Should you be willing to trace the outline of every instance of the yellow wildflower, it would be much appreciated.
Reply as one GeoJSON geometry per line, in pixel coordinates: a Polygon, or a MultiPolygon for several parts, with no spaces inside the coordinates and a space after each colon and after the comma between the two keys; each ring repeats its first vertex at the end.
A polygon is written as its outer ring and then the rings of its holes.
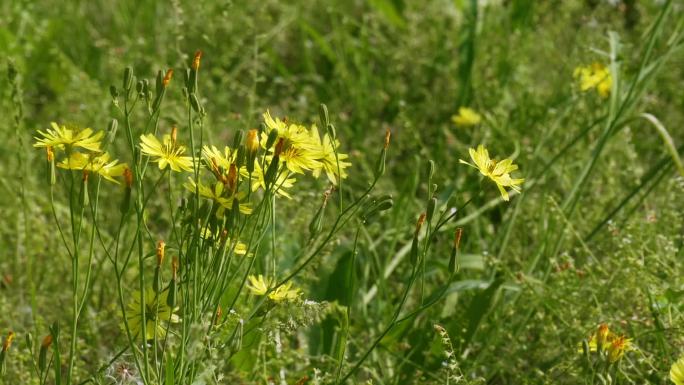
{"type": "Polygon", "coordinates": [[[249,282],[246,286],[253,294],[261,296],[261,295],[265,295],[268,290],[269,285],[268,281],[264,279],[263,275],[259,274],[258,276],[250,275],[248,277],[249,282]]]}
{"type": "Polygon", "coordinates": [[[468,107],[460,107],[458,110],[458,114],[452,116],[452,121],[458,126],[473,126],[479,124],[481,121],[481,115],[474,110],[468,107]]]}
{"type": "Polygon", "coordinates": [[[621,359],[626,351],[632,350],[631,343],[631,339],[625,338],[624,336],[620,336],[613,339],[610,343],[607,348],[608,352],[608,356],[609,362],[614,363],[621,359]]]}
{"type": "Polygon", "coordinates": [[[34,137],[37,142],[32,146],[37,147],[51,147],[71,151],[71,149],[78,147],[91,151],[96,152],[100,151],[100,141],[105,132],[101,131],[94,134],[92,129],[88,128],[81,129],[73,128],[68,128],[64,125],[60,127],[57,123],[53,122],[51,124],[52,129],[48,129],[45,131],[37,131],[43,138],[34,137]]]}
{"type": "Polygon", "coordinates": [[[123,163],[118,163],[118,160],[109,161],[110,155],[107,153],[97,156],[93,156],[77,152],[72,152],[68,158],[66,158],[57,164],[58,167],[66,169],[77,170],[84,170],[97,173],[105,179],[118,184],[120,182],[113,178],[122,176],[127,168],[127,164],[123,163]]]}
{"type": "MultiPolygon", "coordinates": [[[[265,147],[270,131],[276,130],[278,134],[278,138],[283,140],[282,151],[280,154],[280,159],[291,172],[303,174],[306,169],[310,171],[321,167],[318,159],[318,147],[308,130],[303,126],[295,124],[287,124],[279,119],[273,119],[268,111],[263,116],[265,124],[268,129],[263,132],[261,142],[265,147]]],[[[274,152],[274,147],[269,150],[274,152]]]]}
{"type": "Polygon", "coordinates": [[[509,201],[509,195],[505,188],[508,187],[517,192],[521,191],[519,185],[523,183],[525,179],[515,179],[511,178],[510,173],[518,169],[517,165],[513,164],[511,159],[504,159],[498,162],[490,158],[488,151],[481,143],[476,149],[470,148],[469,153],[474,164],[468,162],[460,159],[459,162],[470,166],[479,170],[481,174],[491,179],[497,186],[503,199],[509,201]]]}
{"type": "Polygon", "coordinates": [[[192,158],[187,156],[182,156],[185,152],[185,147],[177,144],[171,135],[164,135],[162,143],[153,134],[147,134],[140,137],[141,142],[140,145],[143,154],[156,158],[154,161],[158,163],[159,169],[163,170],[168,165],[172,170],[177,172],[184,171],[188,171],[192,170],[192,158]]]}
{"type": "MultiPolygon", "coordinates": [[[[287,300],[293,300],[298,298],[300,294],[300,290],[292,287],[292,282],[287,282],[268,294],[268,298],[276,302],[287,300]]],[[[252,275],[248,276],[249,284],[248,282],[247,287],[253,294],[261,296],[266,294],[269,290],[270,282],[267,278],[266,280],[263,275],[260,274],[257,276],[252,275]]]]}
{"type": "Polygon", "coordinates": [[[684,385],[684,356],[682,356],[673,364],[672,364],[669,375],[670,375],[670,380],[676,385],[684,385]]]}
{"type": "Polygon", "coordinates": [[[205,145],[202,149],[202,155],[207,161],[210,165],[214,164],[226,170],[229,169],[231,164],[235,162],[236,158],[237,152],[232,150],[229,146],[225,146],[223,152],[214,146],[209,146],[205,145]]]}
{"type": "Polygon", "coordinates": [[[601,63],[596,62],[586,66],[580,66],[575,69],[573,75],[578,81],[581,92],[585,92],[593,88],[596,88],[598,94],[604,98],[610,95],[612,84],[612,77],[608,67],[601,63]]]}
{"type": "MultiPolygon", "coordinates": [[[[168,289],[158,294],[151,287],[146,289],[144,302],[145,310],[145,340],[153,340],[156,334],[157,337],[164,337],[169,323],[176,323],[180,322],[180,318],[175,313],[177,308],[172,309],[167,303],[168,289]]],[[[132,334],[138,336],[142,330],[141,293],[137,291],[132,294],[132,299],[126,310],[126,315],[129,328],[132,334]]]]}
{"type": "Polygon", "coordinates": [[[339,149],[340,143],[337,139],[333,141],[327,132],[321,139],[317,128],[315,125],[311,127],[310,134],[314,142],[318,145],[319,149],[318,160],[320,165],[318,168],[314,169],[312,174],[316,177],[319,177],[321,171],[325,171],[329,181],[335,185],[337,185],[337,179],[338,175],[341,179],[345,179],[347,175],[345,168],[352,166],[350,162],[345,161],[348,157],[348,155],[339,152],[335,153],[335,149],[339,149]]]}

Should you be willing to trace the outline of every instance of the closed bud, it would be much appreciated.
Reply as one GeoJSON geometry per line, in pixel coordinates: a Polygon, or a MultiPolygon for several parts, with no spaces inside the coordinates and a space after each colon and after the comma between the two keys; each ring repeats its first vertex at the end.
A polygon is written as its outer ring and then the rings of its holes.
{"type": "Polygon", "coordinates": [[[238,168],[244,166],[245,162],[246,154],[246,150],[244,145],[240,145],[237,149],[237,152],[235,162],[236,163],[238,168]]]}
{"type": "Polygon", "coordinates": [[[176,125],[172,126],[171,135],[170,133],[172,144],[173,142],[174,146],[177,141],[177,134],[178,130],[176,125]]]}
{"type": "Polygon", "coordinates": [[[157,244],[156,250],[157,266],[161,266],[163,262],[165,255],[165,243],[163,240],[159,240],[157,244]]]}
{"type": "Polygon", "coordinates": [[[327,106],[324,104],[320,104],[319,107],[319,116],[322,127],[327,127],[329,123],[329,116],[327,106]]]}
{"type": "Polygon", "coordinates": [[[455,274],[458,270],[459,269],[458,262],[457,257],[458,259],[458,251],[456,248],[452,248],[448,268],[450,274],[455,274]]]}
{"type": "MultiPolygon", "coordinates": [[[[229,168],[227,179],[227,187],[230,192],[230,195],[233,195],[236,189],[237,185],[237,167],[235,163],[231,163],[230,167],[229,168]]],[[[233,200],[237,201],[237,198],[233,200]]]]}
{"type": "Polygon", "coordinates": [[[53,335],[48,335],[43,338],[39,352],[38,366],[41,373],[45,371],[47,367],[47,353],[53,341],[53,335]]]}
{"type": "Polygon", "coordinates": [[[192,63],[192,67],[191,67],[194,71],[198,71],[200,66],[201,58],[203,54],[201,50],[197,50],[194,55],[193,61],[192,63]]]}
{"type": "Polygon", "coordinates": [[[273,130],[269,132],[269,133],[266,144],[266,148],[267,150],[271,148],[275,143],[278,137],[278,133],[277,130],[273,130]]]}
{"type": "Polygon", "coordinates": [[[133,180],[133,174],[131,169],[130,168],[126,168],[124,171],[124,178],[126,185],[127,188],[130,189],[132,188],[133,180]]]}
{"type": "Polygon", "coordinates": [[[430,223],[434,214],[434,213],[436,206],[436,199],[437,198],[433,197],[428,201],[428,204],[426,214],[428,223],[430,223]]]}
{"type": "Polygon", "coordinates": [[[15,333],[13,331],[9,331],[3,343],[2,350],[4,352],[8,351],[9,347],[10,348],[15,337],[15,333]]]}
{"type": "Polygon", "coordinates": [[[431,181],[434,174],[435,164],[433,160],[429,160],[427,164],[427,174],[428,184],[431,181]]]}
{"type": "Polygon", "coordinates": [[[162,80],[162,85],[164,88],[168,87],[168,85],[170,82],[173,76],[173,69],[168,69],[163,79],[162,80]]]}
{"type": "Polygon", "coordinates": [[[455,232],[454,243],[454,248],[456,249],[460,249],[460,244],[463,231],[463,229],[459,227],[460,228],[457,228],[455,232]]]}
{"type": "Polygon", "coordinates": [[[136,92],[140,93],[139,94],[143,92],[144,87],[144,83],[141,79],[141,81],[138,81],[136,85],[136,92]]]}
{"type": "Polygon", "coordinates": [[[426,217],[426,213],[422,213],[419,218],[416,224],[414,235],[416,237],[417,237],[425,221],[426,217]]]}
{"type": "Polygon", "coordinates": [[[83,206],[86,206],[89,202],[89,198],[88,189],[87,185],[89,177],[89,171],[85,170],[83,170],[82,179],[81,198],[81,202],[83,206]]]}
{"type": "Polygon", "coordinates": [[[53,150],[51,146],[47,146],[46,149],[46,153],[47,161],[49,162],[53,162],[54,160],[54,154],[53,150]]]}
{"type": "Polygon", "coordinates": [[[384,143],[384,149],[387,149],[389,146],[390,142],[391,132],[390,128],[386,128],[384,143]]]}
{"type": "Polygon", "coordinates": [[[234,136],[233,143],[233,148],[237,148],[242,143],[242,139],[244,135],[244,134],[243,130],[237,130],[234,136]]]}
{"type": "Polygon", "coordinates": [[[282,153],[284,145],[284,139],[282,138],[280,138],[277,143],[275,147],[274,154],[274,156],[280,156],[281,152],[282,153]]]}
{"type": "Polygon", "coordinates": [[[111,97],[114,99],[117,99],[119,95],[119,93],[117,89],[114,85],[111,85],[109,89],[111,97]]]}
{"type": "Polygon", "coordinates": [[[418,262],[418,238],[416,234],[413,238],[410,253],[410,261],[413,266],[417,266],[418,262]]]}
{"type": "Polygon", "coordinates": [[[131,67],[126,67],[124,71],[123,80],[123,88],[125,91],[129,91],[131,89],[133,80],[133,71],[131,67]]]}
{"type": "Polygon", "coordinates": [[[259,144],[258,130],[256,129],[250,129],[247,134],[246,141],[246,148],[249,154],[258,152],[259,144]]]}

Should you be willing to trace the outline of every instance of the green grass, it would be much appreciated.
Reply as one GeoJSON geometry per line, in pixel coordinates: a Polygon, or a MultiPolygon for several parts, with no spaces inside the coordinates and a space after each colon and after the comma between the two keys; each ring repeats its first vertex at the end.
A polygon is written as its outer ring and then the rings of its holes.
{"type": "Polygon", "coordinates": [[[127,366],[153,384],[275,383],[474,384],[667,384],[670,367],[684,352],[683,314],[684,178],[680,170],[684,133],[684,9],[678,1],[528,1],[441,1],[223,2],[218,0],[157,2],[153,1],[0,2],[0,171],[0,333],[16,332],[16,339],[5,356],[0,384],[122,384],[120,369],[127,366]],[[148,113],[140,103],[128,116],[112,104],[109,86],[118,88],[123,109],[122,75],[126,66],[152,86],[158,70],[175,69],[158,116],[148,120],[164,134],[177,124],[181,140],[190,150],[202,144],[232,145],[236,132],[261,127],[263,111],[324,130],[318,105],[325,104],[343,152],[350,155],[349,175],[320,210],[328,180],[299,176],[290,199],[264,200],[262,212],[234,219],[255,235],[249,247],[255,257],[231,258],[224,272],[208,262],[215,250],[199,247],[198,219],[210,218],[191,193],[181,187],[190,174],[165,176],[150,162],[145,180],[135,185],[131,209],[120,214],[125,187],[102,182],[98,196],[92,180],[88,205],[79,203],[80,174],[73,173],[77,188],[69,194],[69,172],[60,171],[52,203],[44,151],[32,148],[33,138],[53,121],[104,130],[116,118],[119,128],[109,151],[126,163],[136,163],[127,135],[135,139],[147,127],[148,113]],[[170,283],[170,257],[196,258],[179,281],[182,321],[174,325],[163,358],[156,356],[161,340],[146,348],[122,330],[122,309],[143,280],[153,281],[155,245],[164,238],[168,249],[162,277],[170,283]],[[526,178],[521,192],[504,203],[492,182],[458,161],[481,142],[496,159],[511,158],[521,168],[513,176],[526,178]],[[601,322],[631,339],[635,349],[609,367],[577,350],[601,322]],[[247,274],[275,275],[279,284],[290,278],[303,300],[277,305],[244,289],[247,274]],[[572,71],[595,61],[609,66],[614,83],[609,99],[578,90],[572,71]],[[186,104],[183,75],[197,49],[203,50],[197,96],[207,115],[202,118],[186,104]],[[462,105],[482,113],[481,124],[458,128],[450,119],[462,105]],[[49,372],[38,369],[40,343],[56,323],[61,331],[47,354],[49,372]],[[370,192],[387,127],[392,131],[384,172],[370,192]],[[73,275],[81,276],[76,298],[85,305],[72,339],[73,275]],[[117,238],[133,255],[125,269],[109,260],[117,238]],[[55,225],[58,218],[71,249],[76,238],[83,254],[75,266],[55,225]],[[435,218],[415,236],[416,221],[436,197],[435,218]],[[462,229],[456,273],[449,270],[454,231],[462,229]],[[393,207],[371,217],[361,216],[390,195],[393,207]],[[214,307],[222,307],[224,323],[214,329],[214,307]],[[83,223],[69,219],[84,208],[83,223]],[[453,218],[438,226],[438,216],[453,214],[453,218]],[[137,202],[138,191],[150,200],[137,202]],[[97,195],[97,220],[92,220],[97,195]]]}

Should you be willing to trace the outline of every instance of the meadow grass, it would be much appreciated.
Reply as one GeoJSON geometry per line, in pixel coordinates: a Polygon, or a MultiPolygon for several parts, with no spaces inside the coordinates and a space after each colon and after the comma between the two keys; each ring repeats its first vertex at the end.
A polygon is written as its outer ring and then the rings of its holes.
{"type": "Polygon", "coordinates": [[[678,1],[441,1],[222,2],[217,0],[152,2],[94,0],[87,2],[0,2],[0,116],[1,197],[0,256],[0,383],[13,384],[446,384],[684,384],[682,324],[684,220],[684,169],[681,158],[684,135],[684,7],[678,1]]]}

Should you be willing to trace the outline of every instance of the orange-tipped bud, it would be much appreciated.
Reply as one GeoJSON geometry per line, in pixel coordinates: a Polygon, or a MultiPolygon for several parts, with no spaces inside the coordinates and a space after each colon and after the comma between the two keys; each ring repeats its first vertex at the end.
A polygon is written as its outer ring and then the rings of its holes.
{"type": "Polygon", "coordinates": [[[177,256],[174,256],[172,260],[172,265],[171,263],[172,271],[172,276],[174,280],[175,280],[177,276],[177,272],[179,267],[179,261],[177,256]]]}
{"type": "Polygon", "coordinates": [[[166,88],[170,82],[173,76],[173,69],[168,69],[162,81],[162,85],[166,88]]]}
{"type": "Polygon", "coordinates": [[[126,168],[124,171],[124,178],[126,185],[129,189],[132,188],[133,180],[133,174],[131,169],[130,168],[126,168]]]}
{"type": "Polygon", "coordinates": [[[254,129],[252,129],[248,131],[246,139],[246,147],[249,153],[254,153],[257,151],[259,147],[259,143],[258,130],[254,129]]]}
{"type": "Polygon", "coordinates": [[[277,143],[275,149],[274,154],[275,156],[279,156],[282,152],[284,144],[284,139],[282,138],[280,138],[277,143]]]}
{"type": "Polygon", "coordinates": [[[46,152],[47,160],[48,162],[52,162],[54,159],[54,154],[53,150],[51,146],[47,146],[46,148],[46,152]]]}
{"type": "Polygon", "coordinates": [[[53,341],[53,337],[50,333],[49,335],[46,335],[43,339],[41,345],[42,348],[46,349],[50,347],[53,341]]]}
{"type": "Polygon", "coordinates": [[[3,343],[2,351],[5,352],[9,349],[12,343],[15,336],[15,333],[11,331],[9,331],[3,343]]]}
{"type": "Polygon", "coordinates": [[[236,163],[231,163],[228,174],[227,181],[227,186],[231,193],[232,194],[235,190],[237,183],[237,168],[235,164],[236,163]]]}
{"type": "Polygon", "coordinates": [[[89,171],[87,170],[83,170],[83,176],[82,178],[83,182],[88,182],[89,175],[89,171]]]}
{"type": "Polygon", "coordinates": [[[202,55],[203,54],[201,50],[197,50],[194,55],[194,56],[192,64],[192,69],[196,71],[199,69],[202,55]]]}
{"type": "Polygon", "coordinates": [[[172,142],[175,146],[175,144],[177,140],[177,130],[178,132],[176,125],[172,126],[171,134],[170,134],[172,142]]]}
{"type": "Polygon", "coordinates": [[[422,213],[419,218],[416,224],[415,235],[416,236],[417,236],[421,229],[423,224],[425,221],[426,217],[426,213],[422,213]]]}
{"type": "Polygon", "coordinates": [[[221,319],[223,312],[222,314],[222,310],[220,306],[217,308],[216,315],[216,321],[218,321],[221,319]]]}
{"type": "Polygon", "coordinates": [[[384,147],[386,150],[389,146],[391,134],[391,131],[389,127],[387,128],[386,129],[384,143],[384,147]]]}
{"type": "Polygon", "coordinates": [[[462,238],[463,229],[459,227],[460,228],[457,228],[455,232],[454,243],[454,247],[455,249],[459,249],[460,248],[461,236],[462,238]]]}
{"type": "Polygon", "coordinates": [[[223,229],[220,235],[221,240],[226,241],[224,240],[228,239],[228,232],[225,228],[224,231],[223,229]]]}
{"type": "Polygon", "coordinates": [[[163,240],[159,240],[157,244],[156,252],[157,262],[157,266],[161,266],[163,262],[165,254],[165,243],[163,240]]]}

